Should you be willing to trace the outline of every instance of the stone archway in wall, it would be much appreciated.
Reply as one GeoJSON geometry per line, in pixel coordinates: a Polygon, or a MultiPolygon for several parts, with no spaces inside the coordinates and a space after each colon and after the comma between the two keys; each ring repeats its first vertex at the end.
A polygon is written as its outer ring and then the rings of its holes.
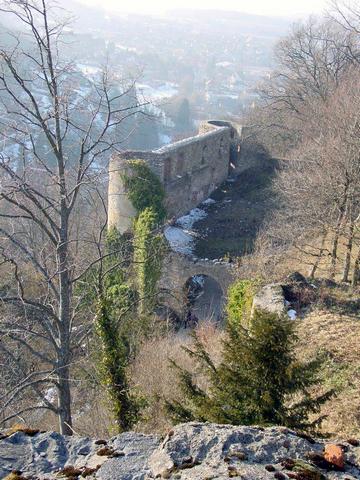
{"type": "Polygon", "coordinates": [[[185,302],[185,312],[186,316],[185,321],[186,326],[194,326],[200,322],[211,322],[217,324],[221,323],[223,318],[223,312],[225,301],[225,296],[222,288],[218,281],[211,276],[202,274],[196,274],[188,279],[183,286],[185,302]]]}
{"type": "Polygon", "coordinates": [[[186,285],[192,277],[200,276],[205,278],[207,285],[213,291],[208,292],[206,297],[203,303],[207,304],[207,300],[211,301],[212,294],[215,295],[217,291],[222,293],[222,297],[219,302],[224,302],[226,300],[228,288],[234,280],[234,270],[230,264],[203,260],[195,260],[188,256],[173,252],[169,253],[164,261],[163,273],[160,282],[160,286],[165,293],[164,298],[164,302],[181,316],[185,315],[186,309],[186,285]]]}

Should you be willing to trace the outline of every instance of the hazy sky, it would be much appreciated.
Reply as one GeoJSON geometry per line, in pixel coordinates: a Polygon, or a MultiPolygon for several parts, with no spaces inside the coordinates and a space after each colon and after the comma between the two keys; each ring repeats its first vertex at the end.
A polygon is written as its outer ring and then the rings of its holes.
{"type": "Polygon", "coordinates": [[[303,14],[320,13],[328,3],[327,0],[126,0],[79,0],[83,3],[90,5],[100,5],[107,9],[126,12],[147,13],[159,13],[174,8],[216,9],[227,10],[235,10],[250,13],[269,15],[284,15],[289,16],[303,14]]]}

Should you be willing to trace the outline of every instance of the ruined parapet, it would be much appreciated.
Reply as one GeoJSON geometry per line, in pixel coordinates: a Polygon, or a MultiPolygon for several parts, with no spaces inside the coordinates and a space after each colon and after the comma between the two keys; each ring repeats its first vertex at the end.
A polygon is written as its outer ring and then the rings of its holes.
{"type": "Polygon", "coordinates": [[[203,122],[200,126],[199,132],[205,132],[215,128],[228,128],[230,137],[229,154],[229,175],[236,175],[241,169],[240,153],[241,149],[242,127],[241,125],[238,125],[228,121],[215,120],[211,120],[207,122],[203,122]]]}
{"type": "Polygon", "coordinates": [[[211,127],[206,133],[201,131],[198,135],[166,146],[157,151],[163,155],[164,161],[163,180],[166,193],[166,202],[169,216],[180,216],[203,201],[229,176],[230,147],[230,130],[226,127],[211,127]]]}
{"type": "Polygon", "coordinates": [[[169,218],[180,216],[196,206],[211,195],[213,191],[231,175],[237,172],[239,163],[240,139],[239,131],[231,122],[211,121],[201,123],[198,135],[175,142],[153,151],[126,151],[114,157],[110,163],[109,181],[108,222],[109,226],[115,226],[122,233],[130,229],[136,212],[128,198],[121,177],[121,173],[126,167],[126,161],[130,159],[141,159],[145,160],[150,169],[159,177],[164,186],[166,197],[166,207],[169,218]]]}

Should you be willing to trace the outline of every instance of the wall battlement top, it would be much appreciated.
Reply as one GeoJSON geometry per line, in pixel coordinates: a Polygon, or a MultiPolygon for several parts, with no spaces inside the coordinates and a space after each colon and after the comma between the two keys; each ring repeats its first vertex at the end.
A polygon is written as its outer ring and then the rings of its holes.
{"type": "Polygon", "coordinates": [[[118,154],[117,157],[127,160],[135,158],[146,159],[147,156],[152,157],[163,156],[167,154],[170,154],[181,148],[190,146],[199,142],[205,141],[210,138],[230,130],[235,131],[239,134],[240,133],[236,127],[230,122],[217,120],[201,121],[199,128],[199,134],[167,144],[157,149],[149,150],[125,150],[118,154]]]}
{"type": "Polygon", "coordinates": [[[194,136],[190,137],[171,143],[153,151],[155,153],[164,154],[172,152],[179,148],[184,147],[197,142],[201,140],[204,140],[208,138],[218,134],[223,131],[226,131],[230,128],[227,126],[218,126],[211,124],[208,122],[204,122],[202,125],[206,124],[207,125],[212,128],[207,131],[202,131],[194,136]]]}

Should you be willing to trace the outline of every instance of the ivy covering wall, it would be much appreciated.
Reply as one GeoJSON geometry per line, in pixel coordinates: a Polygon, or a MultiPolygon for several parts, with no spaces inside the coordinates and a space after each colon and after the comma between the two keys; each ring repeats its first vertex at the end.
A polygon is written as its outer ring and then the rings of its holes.
{"type": "Polygon", "coordinates": [[[152,312],[157,302],[157,285],[161,275],[162,263],[162,259],[165,246],[162,234],[155,232],[157,217],[156,213],[153,208],[145,208],[139,215],[134,225],[134,266],[136,286],[140,297],[139,304],[139,310],[142,314],[152,312]]]}
{"type": "Polygon", "coordinates": [[[147,208],[151,208],[155,217],[155,223],[159,224],[164,221],[166,214],[166,210],[164,205],[165,197],[165,192],[162,183],[156,174],[152,171],[144,160],[128,160],[126,166],[128,167],[129,173],[122,173],[121,176],[129,198],[139,215],[147,208]]]}
{"type": "Polygon", "coordinates": [[[165,244],[159,227],[166,217],[166,211],[164,206],[165,192],[159,179],[142,160],[129,160],[127,164],[127,173],[121,174],[128,197],[137,211],[131,235],[120,235],[114,226],[108,232],[106,242],[106,259],[103,266],[106,273],[102,287],[102,292],[98,300],[98,311],[95,328],[100,344],[99,372],[101,383],[105,386],[111,401],[111,409],[114,417],[117,432],[128,430],[135,424],[138,418],[141,400],[133,394],[127,374],[128,365],[135,354],[137,344],[147,332],[147,324],[158,302],[158,292],[157,285],[161,275],[162,262],[165,244]]]}

